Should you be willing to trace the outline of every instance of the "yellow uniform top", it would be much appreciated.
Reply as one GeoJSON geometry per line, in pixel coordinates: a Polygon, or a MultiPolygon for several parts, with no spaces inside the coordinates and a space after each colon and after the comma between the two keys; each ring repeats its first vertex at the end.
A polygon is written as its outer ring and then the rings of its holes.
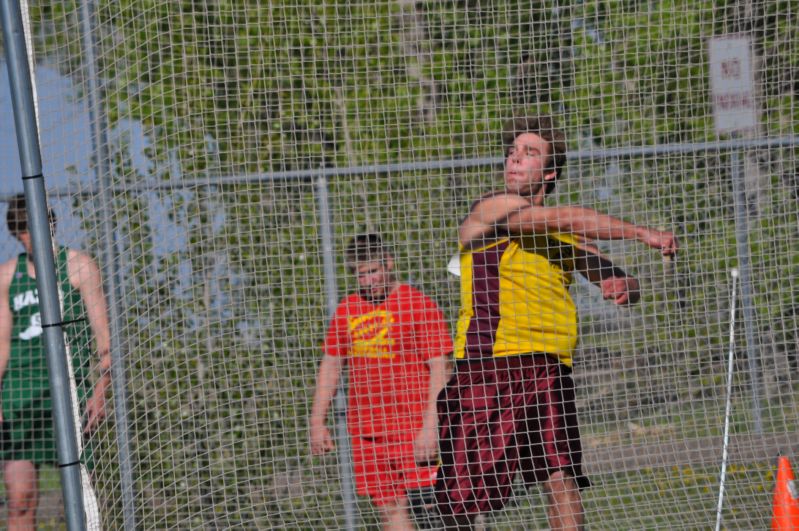
{"type": "Polygon", "coordinates": [[[461,282],[461,303],[455,343],[455,358],[460,359],[477,359],[535,353],[546,353],[556,357],[567,366],[572,366],[572,354],[577,342],[577,314],[575,305],[568,291],[572,279],[574,248],[578,243],[574,237],[563,234],[552,234],[507,237],[480,248],[460,251],[461,282]]]}

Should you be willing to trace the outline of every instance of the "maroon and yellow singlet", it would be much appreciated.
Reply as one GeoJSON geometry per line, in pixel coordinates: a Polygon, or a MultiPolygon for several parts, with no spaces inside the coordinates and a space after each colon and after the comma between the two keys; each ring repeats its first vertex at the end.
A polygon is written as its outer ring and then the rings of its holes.
{"type": "Polygon", "coordinates": [[[461,305],[455,344],[455,359],[481,359],[535,353],[546,353],[556,357],[564,365],[571,367],[573,351],[577,342],[577,314],[575,305],[568,291],[572,278],[574,247],[579,242],[570,235],[552,233],[544,235],[505,237],[479,248],[460,251],[461,281],[461,305]]]}

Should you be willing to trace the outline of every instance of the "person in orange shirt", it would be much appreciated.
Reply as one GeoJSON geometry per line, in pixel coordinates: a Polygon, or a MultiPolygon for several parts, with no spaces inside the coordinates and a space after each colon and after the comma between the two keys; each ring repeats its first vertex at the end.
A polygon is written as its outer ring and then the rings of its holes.
{"type": "Polygon", "coordinates": [[[566,159],[564,135],[548,117],[518,117],[507,121],[502,131],[506,154],[503,190],[484,196],[474,203],[459,229],[461,304],[455,344],[456,373],[439,396],[440,451],[442,461],[435,489],[438,507],[447,529],[473,529],[479,515],[503,508],[510,496],[515,475],[520,472],[526,484],[541,482],[548,501],[548,516],[551,529],[582,529],[584,521],[580,490],[590,485],[581,467],[581,448],[571,373],[573,351],[577,343],[577,310],[568,290],[574,270],[599,287],[604,297],[621,306],[637,302],[640,297],[639,283],[600,254],[590,239],[636,239],[668,256],[677,252],[677,241],[672,233],[637,226],[586,208],[574,206],[544,207],[545,198],[553,188],[566,159]]]}
{"type": "Polygon", "coordinates": [[[352,439],[354,474],[358,494],[369,497],[379,511],[384,529],[399,530],[414,529],[409,509],[408,492],[432,487],[435,481],[438,455],[436,398],[446,382],[452,343],[448,327],[438,306],[423,293],[395,279],[393,258],[378,234],[364,234],[355,237],[346,250],[346,263],[351,272],[356,275],[359,289],[340,302],[328,328],[323,347],[324,354],[319,367],[310,421],[311,452],[317,456],[332,451],[335,445],[326,424],[327,413],[345,363],[349,372],[348,409],[348,430],[352,439]]]}

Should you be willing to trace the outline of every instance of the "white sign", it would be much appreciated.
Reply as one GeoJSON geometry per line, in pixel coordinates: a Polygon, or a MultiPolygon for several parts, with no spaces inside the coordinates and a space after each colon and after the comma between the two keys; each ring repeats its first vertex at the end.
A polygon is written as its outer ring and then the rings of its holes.
{"type": "Polygon", "coordinates": [[[711,90],[714,114],[715,128],[717,134],[734,133],[755,129],[758,123],[757,110],[755,100],[755,88],[752,61],[752,51],[750,38],[741,36],[711,37],[708,42],[711,90]]]}

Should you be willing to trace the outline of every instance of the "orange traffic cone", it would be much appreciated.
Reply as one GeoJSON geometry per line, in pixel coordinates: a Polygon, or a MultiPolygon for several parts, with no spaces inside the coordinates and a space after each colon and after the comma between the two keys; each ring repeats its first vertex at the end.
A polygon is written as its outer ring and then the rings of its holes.
{"type": "Polygon", "coordinates": [[[788,458],[781,455],[778,459],[778,468],[776,482],[773,499],[773,515],[771,527],[772,531],[799,531],[799,484],[795,481],[793,472],[788,458]]]}

